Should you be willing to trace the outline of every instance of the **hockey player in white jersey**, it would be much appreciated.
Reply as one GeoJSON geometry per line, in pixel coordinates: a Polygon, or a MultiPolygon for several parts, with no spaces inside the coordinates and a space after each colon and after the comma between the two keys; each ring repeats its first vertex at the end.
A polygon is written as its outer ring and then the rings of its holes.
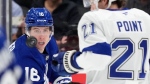
{"type": "Polygon", "coordinates": [[[78,25],[78,30],[79,42],[80,52],[77,52],[73,50],[72,51],[62,52],[57,54],[53,56],[53,60],[55,60],[52,64],[53,69],[59,73],[60,74],[67,75],[71,74],[69,75],[76,73],[81,71],[79,70],[83,70],[85,71],[87,75],[86,84],[148,84],[149,65],[150,51],[149,52],[150,44],[150,26],[149,21],[150,23],[150,17],[148,14],[141,10],[135,8],[131,9],[119,9],[123,7],[122,6],[121,4],[123,0],[99,0],[98,3],[98,8],[102,8],[97,10],[88,12],[83,15],[78,25]]]}

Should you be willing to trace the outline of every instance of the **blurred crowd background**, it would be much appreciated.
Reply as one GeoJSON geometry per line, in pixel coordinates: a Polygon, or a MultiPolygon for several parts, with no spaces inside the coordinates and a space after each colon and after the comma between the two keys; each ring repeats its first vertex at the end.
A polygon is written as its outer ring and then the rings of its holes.
{"type": "MultiPolygon", "coordinates": [[[[78,44],[77,27],[79,21],[82,16],[85,12],[90,11],[90,8],[84,8],[83,5],[83,1],[81,0],[12,0],[10,3],[10,0],[8,5],[11,6],[11,12],[7,12],[11,15],[11,20],[9,24],[12,25],[5,28],[10,27],[9,33],[10,37],[10,43],[11,43],[21,36],[21,35],[25,33],[25,28],[24,19],[28,10],[33,7],[44,7],[48,9],[51,13],[54,21],[54,36],[56,40],[59,47],[60,51],[73,50],[71,49],[79,50],[78,44]]],[[[137,8],[141,9],[150,14],[150,0],[128,0],[127,4],[125,4],[125,7],[130,8],[137,8]]],[[[7,1],[9,0],[5,0],[7,1]]]]}

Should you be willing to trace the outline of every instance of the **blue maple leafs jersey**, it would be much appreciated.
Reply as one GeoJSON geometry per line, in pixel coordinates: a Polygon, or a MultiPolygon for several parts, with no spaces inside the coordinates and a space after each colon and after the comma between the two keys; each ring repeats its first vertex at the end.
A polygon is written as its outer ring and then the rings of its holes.
{"type": "Polygon", "coordinates": [[[14,57],[12,53],[8,53],[10,52],[6,49],[8,48],[2,48],[0,52],[0,84],[24,84],[25,82],[24,78],[26,77],[23,75],[21,67],[16,64],[14,57]]]}
{"type": "Polygon", "coordinates": [[[22,74],[22,70],[20,66],[17,65],[14,57],[13,53],[10,53],[8,49],[8,45],[6,39],[6,35],[4,30],[5,29],[0,27],[0,84],[25,84],[25,79],[24,81],[25,76],[22,74]]]}
{"type": "Polygon", "coordinates": [[[22,67],[23,71],[23,72],[25,75],[26,80],[30,80],[34,83],[32,84],[49,84],[49,82],[53,83],[54,81],[59,75],[51,69],[50,63],[52,59],[53,58],[51,58],[53,54],[58,53],[58,47],[57,47],[55,39],[52,37],[50,41],[47,45],[46,48],[46,52],[49,54],[42,54],[38,51],[36,47],[34,47],[32,48],[27,46],[26,43],[27,36],[26,35],[22,35],[22,36],[18,38],[15,42],[10,45],[9,50],[13,52],[14,52],[17,63],[22,67]]]}
{"type": "Polygon", "coordinates": [[[141,10],[134,8],[133,9],[123,10],[108,10],[100,9],[95,11],[91,11],[84,14],[81,19],[78,26],[79,46],[82,53],[77,59],[77,62],[80,67],[84,68],[84,72],[86,72],[87,76],[86,83],[89,84],[148,84],[149,78],[148,80],[149,68],[149,63],[148,61],[150,57],[150,50],[149,52],[150,46],[150,17],[148,14],[141,10]]]}

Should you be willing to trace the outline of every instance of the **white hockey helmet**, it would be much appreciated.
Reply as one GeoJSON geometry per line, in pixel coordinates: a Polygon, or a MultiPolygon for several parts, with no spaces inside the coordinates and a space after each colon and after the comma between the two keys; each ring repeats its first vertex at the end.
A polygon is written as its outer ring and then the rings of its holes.
{"type": "MultiPolygon", "coordinates": [[[[83,0],[83,4],[85,8],[86,8],[90,7],[92,3],[96,4],[98,7],[98,4],[99,0],[83,0]]],[[[106,9],[108,9],[111,5],[112,2],[117,0],[109,0],[108,5],[106,9]]]]}

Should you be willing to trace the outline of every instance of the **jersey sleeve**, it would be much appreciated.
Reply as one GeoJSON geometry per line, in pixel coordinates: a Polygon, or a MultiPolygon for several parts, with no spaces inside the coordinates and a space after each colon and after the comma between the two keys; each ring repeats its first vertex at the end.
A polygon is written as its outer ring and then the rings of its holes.
{"type": "Polygon", "coordinates": [[[57,73],[52,70],[51,65],[52,58],[53,54],[55,54],[59,52],[59,50],[55,39],[52,35],[50,42],[47,44],[46,49],[50,57],[49,60],[48,66],[48,70],[47,75],[49,79],[49,82],[52,83],[56,80],[54,79],[57,79],[59,76],[57,73]]]}
{"type": "MultiPolygon", "coordinates": [[[[58,81],[61,80],[60,77],[63,77],[56,72],[51,67],[52,56],[60,51],[59,50],[55,38],[52,36],[52,38],[51,39],[47,46],[46,46],[46,49],[50,57],[49,59],[49,63],[48,63],[48,72],[47,72],[47,76],[48,76],[49,80],[50,83],[54,84],[54,82],[56,82],[58,80],[58,81]],[[58,79],[59,79],[59,80],[58,79]]],[[[65,78],[65,77],[64,77],[65,78]]],[[[62,78],[63,79],[63,78],[62,78]]]]}
{"type": "Polygon", "coordinates": [[[97,69],[100,70],[104,69],[109,62],[111,57],[111,49],[110,45],[107,41],[107,37],[106,39],[105,34],[103,28],[103,27],[99,21],[95,17],[97,16],[94,16],[90,15],[89,11],[88,13],[85,13],[79,22],[78,26],[78,30],[79,44],[80,52],[82,52],[82,53],[79,57],[78,55],[77,61],[78,65],[86,70],[93,70],[97,69]]]}
{"type": "Polygon", "coordinates": [[[20,84],[24,84],[25,81],[24,78],[25,77],[23,73],[22,75],[22,70],[20,66],[17,65],[19,64],[17,64],[13,55],[13,53],[7,53],[9,52],[6,47],[0,50],[0,59],[1,57],[0,62],[0,84],[9,84],[7,83],[14,84],[15,83],[20,84]]]}

